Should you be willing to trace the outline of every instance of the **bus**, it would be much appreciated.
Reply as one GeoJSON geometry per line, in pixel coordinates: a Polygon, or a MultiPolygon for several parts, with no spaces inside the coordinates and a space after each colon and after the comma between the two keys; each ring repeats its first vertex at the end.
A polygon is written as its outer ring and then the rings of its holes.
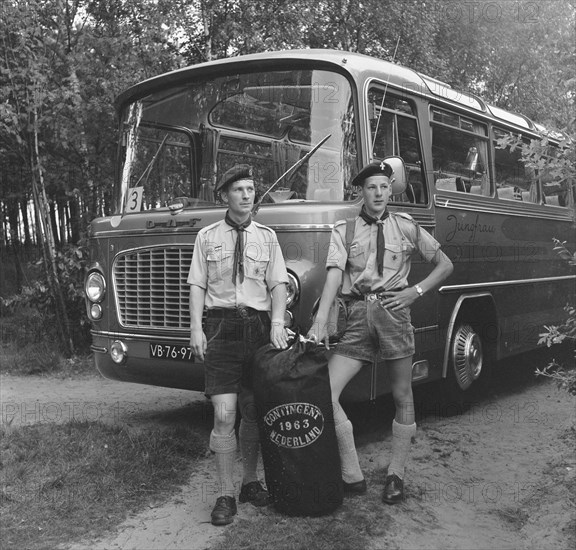
{"type": "MultiPolygon", "coordinates": [[[[124,91],[117,99],[119,143],[113,214],[93,220],[90,230],[90,263],[85,284],[87,310],[92,326],[92,349],[97,369],[108,379],[203,391],[203,365],[192,357],[189,346],[189,287],[186,281],[197,233],[202,228],[223,218],[225,209],[214,192],[216,180],[235,163],[251,164],[261,202],[254,219],[276,230],[290,278],[286,325],[305,334],[312,323],[311,312],[322,291],[330,234],[335,221],[356,216],[361,206],[357,191],[348,182],[369,161],[400,156],[405,166],[406,189],[392,198],[389,210],[407,213],[438,240],[454,264],[454,273],[438,290],[426,294],[411,307],[416,340],[413,373],[414,384],[444,379],[465,396],[481,383],[499,360],[536,348],[543,325],[561,323],[567,301],[574,301],[576,277],[552,249],[554,237],[575,249],[575,182],[555,182],[523,164],[518,149],[499,145],[510,134],[527,141],[546,136],[553,147],[559,136],[521,115],[502,110],[472,95],[403,66],[360,54],[331,50],[291,50],[241,56],[198,64],[145,80],[124,91]]],[[[369,401],[390,391],[386,373],[376,362],[364,369],[347,387],[342,399],[351,402],[369,401]]],[[[420,281],[431,266],[414,257],[410,284],[420,281]]]]}

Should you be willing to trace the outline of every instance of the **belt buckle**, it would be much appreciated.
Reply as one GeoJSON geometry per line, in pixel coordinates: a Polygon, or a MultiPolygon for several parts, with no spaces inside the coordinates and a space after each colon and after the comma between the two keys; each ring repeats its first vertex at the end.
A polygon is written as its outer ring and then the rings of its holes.
{"type": "Polygon", "coordinates": [[[374,293],[370,293],[366,295],[365,298],[367,302],[372,302],[376,300],[377,300],[378,296],[374,293]]]}
{"type": "Polygon", "coordinates": [[[239,306],[241,307],[237,307],[238,314],[243,318],[245,319],[248,318],[248,311],[246,307],[244,306],[239,306]]]}

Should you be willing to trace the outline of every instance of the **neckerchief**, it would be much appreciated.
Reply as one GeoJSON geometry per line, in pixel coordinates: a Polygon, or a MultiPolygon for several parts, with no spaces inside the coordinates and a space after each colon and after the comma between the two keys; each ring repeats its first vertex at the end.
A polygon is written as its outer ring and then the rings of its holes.
{"type": "Polygon", "coordinates": [[[379,219],[368,214],[363,205],[359,215],[369,226],[375,223],[380,227],[377,227],[377,254],[376,261],[378,268],[378,273],[381,277],[383,273],[383,264],[385,245],[383,230],[383,223],[386,218],[388,218],[389,214],[388,210],[386,209],[379,219]]]}
{"type": "Polygon", "coordinates": [[[251,223],[251,216],[244,222],[239,224],[232,220],[227,210],[225,217],[225,222],[237,231],[237,238],[234,256],[234,265],[232,279],[234,285],[236,285],[236,279],[238,275],[240,279],[240,283],[243,283],[244,277],[244,264],[243,259],[244,243],[243,234],[245,230],[251,223]]]}

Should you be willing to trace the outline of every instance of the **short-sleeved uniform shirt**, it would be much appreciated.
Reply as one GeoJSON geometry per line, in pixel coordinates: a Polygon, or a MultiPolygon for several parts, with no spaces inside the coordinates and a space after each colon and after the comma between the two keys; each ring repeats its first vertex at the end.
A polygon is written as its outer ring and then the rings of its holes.
{"type": "Polygon", "coordinates": [[[238,276],[235,285],[232,280],[234,267],[235,248],[238,232],[223,220],[199,230],[187,282],[205,289],[205,305],[208,310],[205,322],[205,331],[207,346],[204,362],[205,380],[205,392],[207,396],[239,392],[251,387],[251,362],[256,350],[269,342],[271,299],[270,291],[276,286],[288,282],[286,267],[275,232],[269,228],[253,221],[244,231],[244,278],[242,283],[238,276]],[[234,315],[225,318],[220,316],[217,308],[228,308],[234,315]],[[240,314],[237,308],[249,307],[256,311],[246,315],[240,314]]]}
{"type": "Polygon", "coordinates": [[[237,231],[222,220],[200,230],[197,236],[191,265],[187,281],[191,285],[196,285],[206,290],[205,306],[209,309],[214,308],[232,308],[240,306],[250,307],[260,311],[271,311],[270,291],[278,284],[288,283],[287,271],[282,253],[275,232],[271,229],[254,221],[244,230],[244,279],[241,284],[238,278],[234,286],[232,279],[235,247],[238,236],[237,231]]]}
{"type": "MultiPolygon", "coordinates": [[[[427,231],[421,229],[409,215],[392,213],[380,224],[367,224],[359,215],[355,220],[355,231],[348,253],[346,249],[346,220],[337,222],[333,228],[326,268],[337,268],[343,270],[342,295],[347,296],[359,296],[367,293],[396,290],[406,287],[413,254],[418,250],[428,262],[433,260],[440,245],[427,231]],[[376,263],[378,230],[383,230],[385,241],[383,273],[379,275],[376,263]]],[[[379,301],[350,300],[348,304],[346,330],[339,342],[335,354],[370,363],[377,355],[380,359],[391,360],[412,356],[414,352],[414,332],[408,307],[395,310],[381,307],[379,301]]]]}
{"type": "Polygon", "coordinates": [[[432,261],[441,245],[427,231],[423,230],[406,214],[390,213],[382,224],[368,224],[360,216],[356,217],[354,234],[348,254],[346,247],[346,220],[337,221],[334,226],[326,266],[327,268],[336,267],[344,271],[342,290],[343,295],[356,295],[406,287],[411,265],[411,256],[418,250],[427,261],[432,261]],[[379,276],[376,264],[377,242],[377,231],[383,226],[385,246],[383,274],[379,276]]]}

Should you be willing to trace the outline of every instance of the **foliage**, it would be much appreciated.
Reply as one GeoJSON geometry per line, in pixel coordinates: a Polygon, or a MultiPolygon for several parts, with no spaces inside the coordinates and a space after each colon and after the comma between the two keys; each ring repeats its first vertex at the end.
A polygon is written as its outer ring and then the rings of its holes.
{"type": "MultiPolygon", "coordinates": [[[[576,142],[576,134],[571,135],[555,132],[549,132],[551,137],[556,138],[552,141],[547,135],[537,139],[527,140],[518,135],[509,134],[497,139],[497,147],[502,149],[519,150],[522,161],[527,167],[533,170],[537,177],[541,179],[544,193],[546,195],[546,188],[560,190],[567,199],[568,205],[573,205],[576,194],[576,150],[574,146],[576,142]]],[[[559,252],[559,241],[555,241],[556,245],[555,250],[559,252]]],[[[561,254],[570,254],[565,249],[561,254]]]]}
{"type": "Polygon", "coordinates": [[[564,185],[573,184],[576,179],[576,150],[573,146],[576,142],[576,133],[572,136],[551,132],[551,136],[556,138],[553,147],[549,137],[543,137],[538,140],[523,140],[518,136],[510,134],[497,140],[499,148],[508,148],[512,151],[519,148],[522,160],[527,166],[534,169],[548,183],[554,183],[564,185]]]}
{"type": "MultiPolygon", "coordinates": [[[[576,344],[576,307],[571,304],[567,304],[565,308],[567,315],[565,322],[561,325],[557,326],[544,326],[545,332],[540,334],[539,345],[546,344],[547,347],[571,342],[576,344]]],[[[539,375],[549,377],[557,381],[561,387],[565,389],[570,393],[576,395],[576,368],[566,370],[554,360],[551,363],[542,369],[537,369],[535,374],[539,375]]],[[[576,253],[571,253],[566,247],[564,243],[554,238],[555,245],[554,249],[563,260],[573,267],[576,267],[576,253]]],[[[576,360],[576,350],[573,349],[573,356],[576,360]]]]}
{"type": "MultiPolygon", "coordinates": [[[[69,245],[63,250],[57,252],[56,257],[59,283],[63,294],[73,339],[76,351],[86,352],[89,344],[89,322],[86,318],[83,286],[86,267],[88,260],[88,248],[83,245],[69,245]]],[[[24,287],[20,293],[7,298],[0,299],[4,311],[10,315],[15,315],[22,311],[29,310],[37,312],[36,317],[42,325],[54,327],[54,298],[43,275],[31,284],[24,287]]],[[[45,331],[25,330],[25,341],[30,342],[29,335],[34,334],[44,334],[45,331]]]]}
{"type": "Polygon", "coordinates": [[[536,369],[536,376],[544,376],[555,380],[560,387],[572,395],[576,395],[576,368],[568,369],[564,368],[553,360],[551,363],[542,369],[536,369]]]}

